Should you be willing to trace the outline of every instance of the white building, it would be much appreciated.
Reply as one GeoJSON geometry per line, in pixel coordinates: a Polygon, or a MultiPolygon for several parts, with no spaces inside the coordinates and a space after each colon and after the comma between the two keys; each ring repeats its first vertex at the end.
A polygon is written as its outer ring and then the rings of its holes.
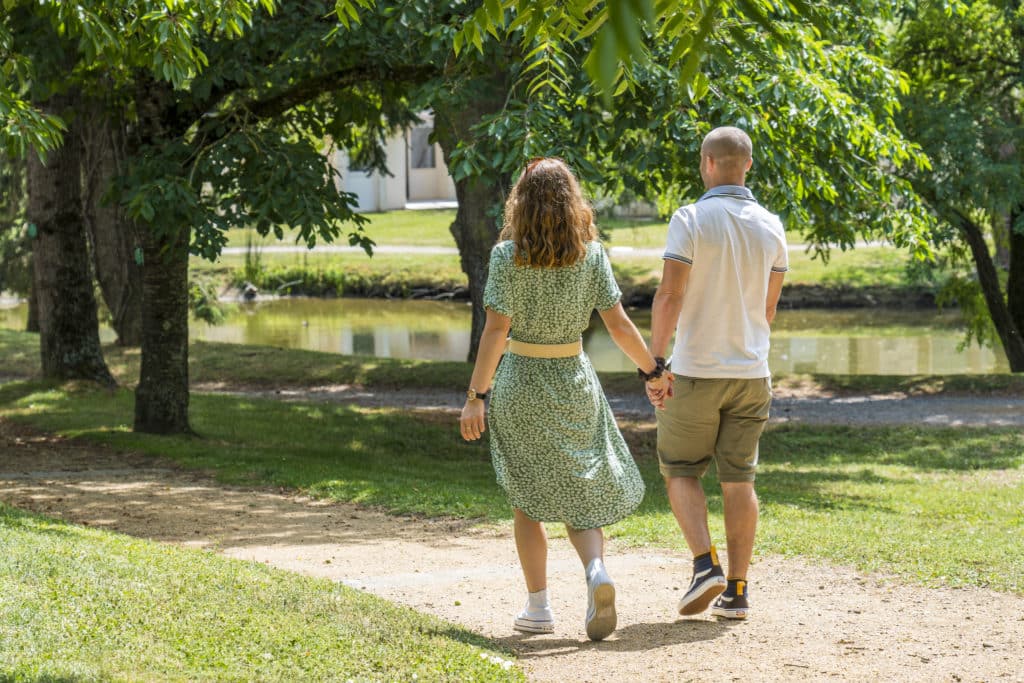
{"type": "Polygon", "coordinates": [[[446,168],[440,146],[429,142],[429,137],[433,130],[433,113],[421,113],[422,123],[392,136],[386,143],[387,166],[393,176],[350,168],[346,151],[337,151],[334,162],[341,175],[338,190],[354,193],[358,198],[358,211],[365,212],[400,210],[411,204],[435,204],[439,207],[454,207],[456,198],[454,183],[446,168]]]}

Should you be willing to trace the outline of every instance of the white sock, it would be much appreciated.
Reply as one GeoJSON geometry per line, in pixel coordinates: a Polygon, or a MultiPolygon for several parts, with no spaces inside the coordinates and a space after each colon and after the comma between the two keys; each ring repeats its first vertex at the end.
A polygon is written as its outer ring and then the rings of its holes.
{"type": "Polygon", "coordinates": [[[605,572],[605,567],[601,558],[594,558],[586,565],[586,576],[588,581],[592,580],[597,574],[605,572]]]}
{"type": "Polygon", "coordinates": [[[544,609],[549,607],[549,601],[547,592],[547,588],[534,592],[528,594],[528,609],[544,609]]]}

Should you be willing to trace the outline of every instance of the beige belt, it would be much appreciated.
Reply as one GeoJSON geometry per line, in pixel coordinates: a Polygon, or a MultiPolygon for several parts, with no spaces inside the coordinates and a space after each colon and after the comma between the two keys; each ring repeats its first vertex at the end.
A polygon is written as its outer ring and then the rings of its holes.
{"type": "Polygon", "coordinates": [[[583,352],[582,340],[563,344],[536,344],[523,342],[509,339],[506,350],[517,355],[538,358],[564,358],[578,355],[583,352]]]}

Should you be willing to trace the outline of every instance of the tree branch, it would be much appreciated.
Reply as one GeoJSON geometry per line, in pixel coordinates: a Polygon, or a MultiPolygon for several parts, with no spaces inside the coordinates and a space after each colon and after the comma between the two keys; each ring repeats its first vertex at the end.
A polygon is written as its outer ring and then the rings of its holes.
{"type": "Polygon", "coordinates": [[[306,103],[324,94],[341,90],[361,83],[421,81],[438,75],[437,69],[431,66],[419,65],[406,65],[384,69],[369,65],[360,65],[326,73],[306,79],[285,90],[261,100],[244,101],[227,111],[204,117],[202,121],[207,146],[226,136],[235,128],[230,126],[215,130],[223,121],[238,120],[263,120],[275,118],[295,107],[306,103]]]}

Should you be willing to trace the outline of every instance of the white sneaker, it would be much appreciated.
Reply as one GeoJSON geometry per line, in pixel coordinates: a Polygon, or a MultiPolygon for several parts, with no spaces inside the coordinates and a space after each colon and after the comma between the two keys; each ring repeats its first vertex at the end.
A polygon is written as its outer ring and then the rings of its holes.
{"type": "Polygon", "coordinates": [[[599,641],[607,637],[615,630],[617,622],[617,616],[615,608],[615,587],[604,567],[603,562],[595,561],[595,566],[587,578],[588,588],[588,607],[585,626],[588,637],[592,640],[599,641]]]}
{"type": "Polygon", "coordinates": [[[532,608],[528,604],[517,616],[514,621],[514,629],[521,632],[530,633],[552,633],[554,630],[554,623],[553,614],[550,606],[539,608],[532,608]]]}

